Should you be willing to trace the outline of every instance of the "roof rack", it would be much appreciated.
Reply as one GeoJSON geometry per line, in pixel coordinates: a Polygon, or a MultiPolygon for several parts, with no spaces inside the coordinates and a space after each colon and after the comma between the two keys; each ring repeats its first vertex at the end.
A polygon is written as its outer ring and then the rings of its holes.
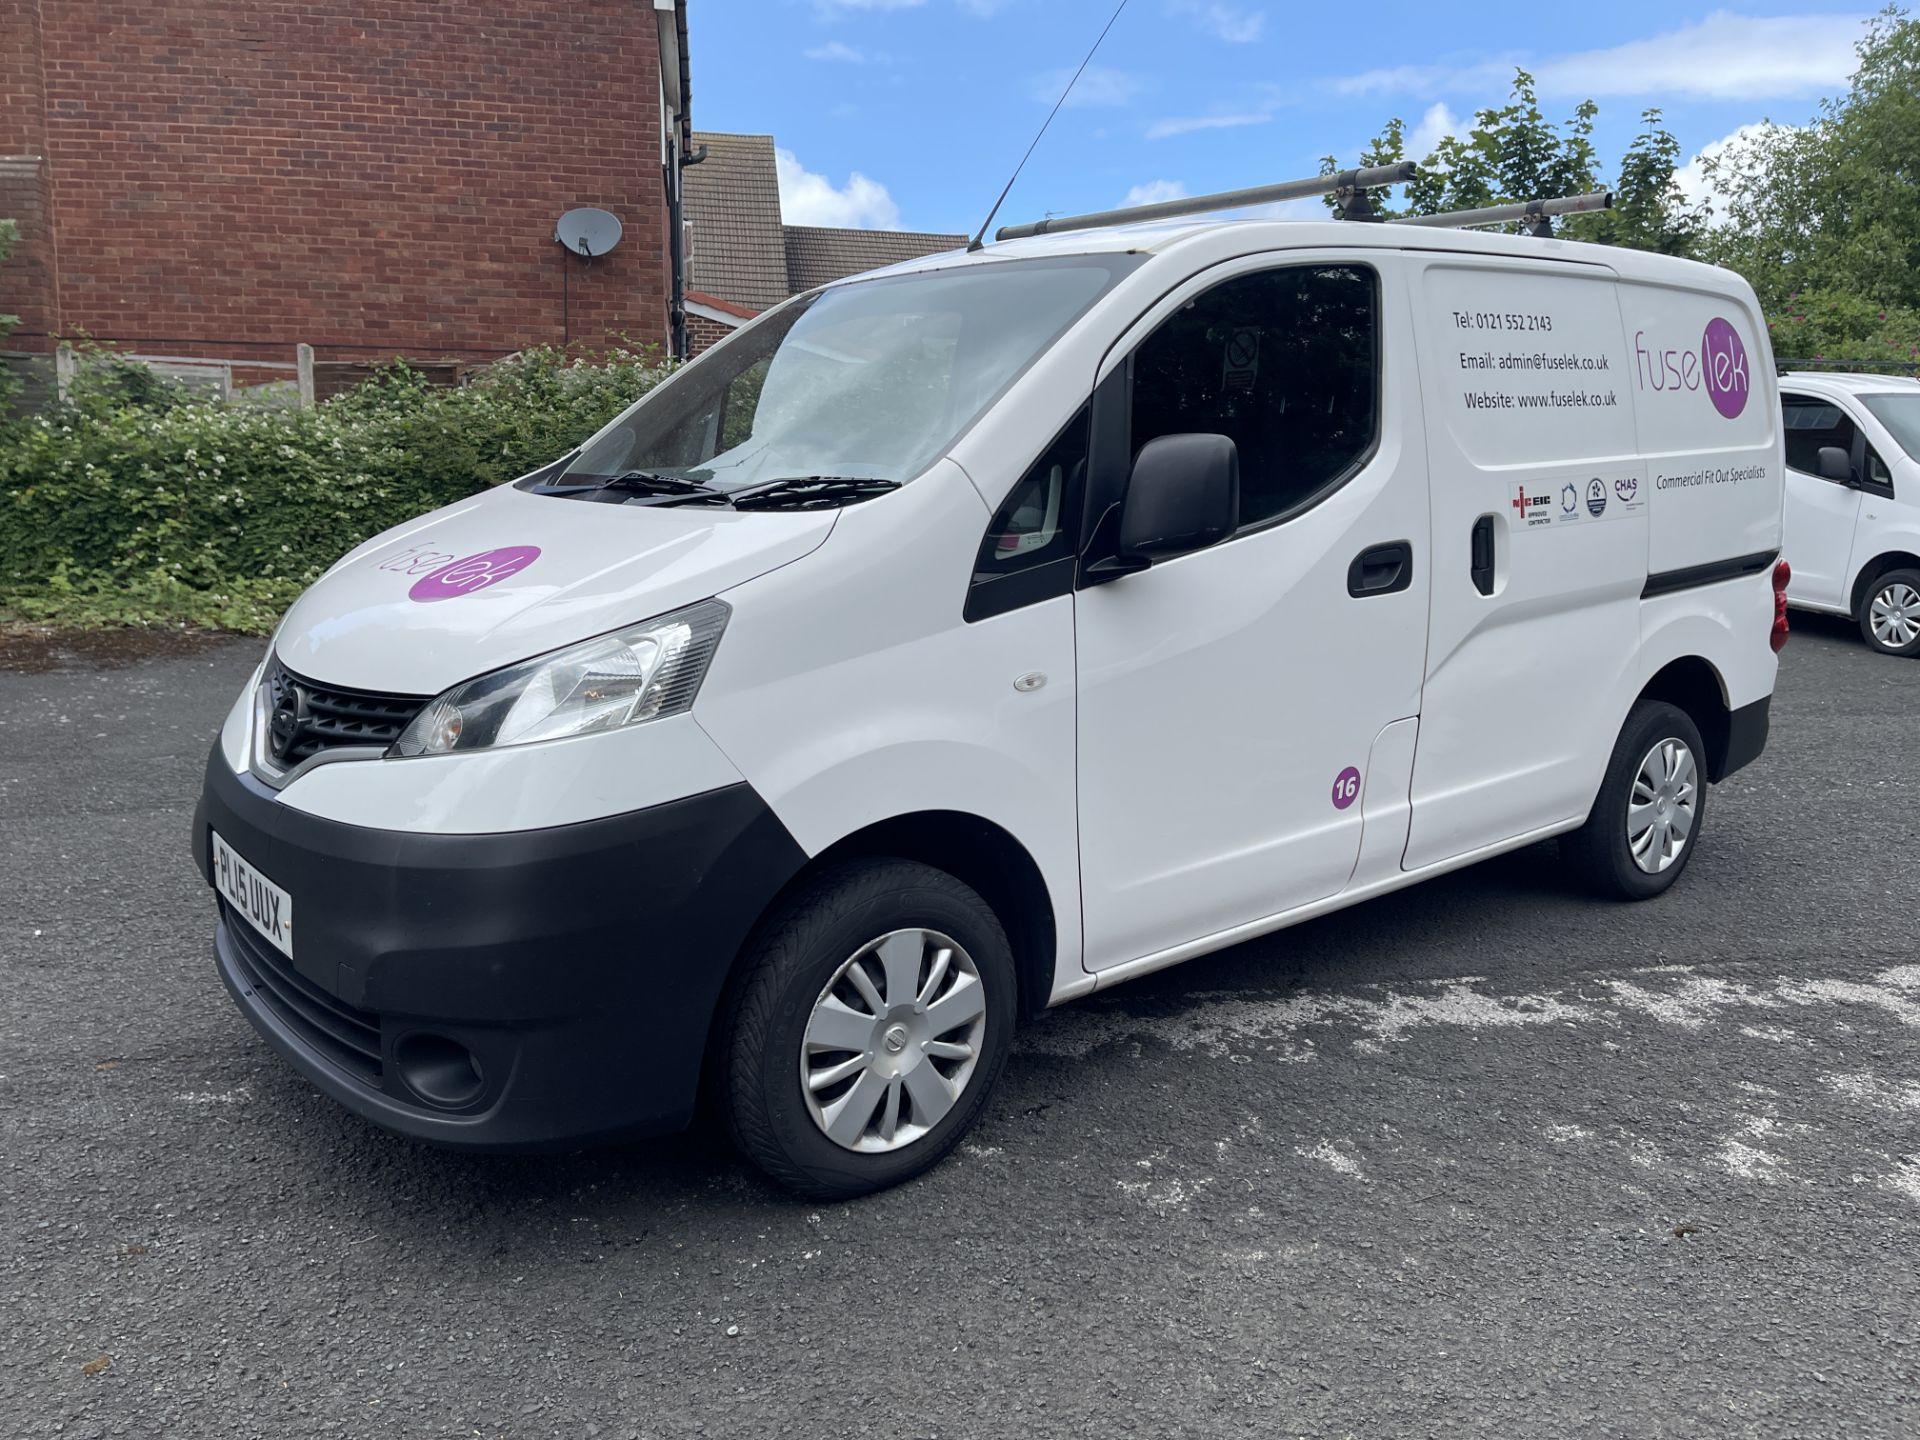
{"type": "Polygon", "coordinates": [[[1429,215],[1402,218],[1394,223],[1414,226],[1456,228],[1502,223],[1520,222],[1527,234],[1543,238],[1552,237],[1552,216],[1612,209],[1614,202],[1612,191],[1600,191],[1579,196],[1537,200],[1429,215]]]}
{"type": "Polygon", "coordinates": [[[1366,168],[1237,190],[1002,227],[994,233],[997,241],[1213,212],[1297,198],[1332,195],[1339,204],[1339,219],[1380,220],[1366,196],[1369,189],[1403,183],[1416,177],[1417,167],[1411,160],[1390,165],[1366,168]]]}
{"type": "Polygon", "coordinates": [[[1868,360],[1776,357],[1776,373],[1782,377],[1792,372],[1815,373],[1824,371],[1836,374],[1869,374],[1906,383],[1920,383],[1920,362],[1911,359],[1906,361],[1874,361],[1868,360]]]}

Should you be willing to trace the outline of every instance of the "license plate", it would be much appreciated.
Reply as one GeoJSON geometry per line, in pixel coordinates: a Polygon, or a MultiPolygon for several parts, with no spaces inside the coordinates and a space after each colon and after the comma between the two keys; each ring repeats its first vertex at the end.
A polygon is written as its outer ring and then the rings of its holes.
{"type": "Polygon", "coordinates": [[[214,832],[212,838],[215,885],[232,909],[288,958],[293,957],[293,901],[289,893],[266,878],[214,832]]]}

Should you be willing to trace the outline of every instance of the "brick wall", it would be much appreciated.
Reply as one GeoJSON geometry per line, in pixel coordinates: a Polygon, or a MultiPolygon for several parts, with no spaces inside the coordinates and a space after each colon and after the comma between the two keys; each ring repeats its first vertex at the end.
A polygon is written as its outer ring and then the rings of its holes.
{"type": "Polygon", "coordinates": [[[593,204],[615,211],[626,228],[621,248],[588,267],[571,257],[571,336],[578,342],[617,333],[664,344],[669,280],[660,159],[659,65],[654,15],[646,0],[464,0],[457,5],[407,0],[0,0],[0,155],[45,154],[37,180],[1,179],[0,213],[50,202],[52,222],[0,272],[0,308],[22,314],[22,332],[84,332],[170,353],[289,356],[298,340],[339,358],[381,354],[478,358],[562,338],[562,258],[552,227],[564,208],[593,204]]]}
{"type": "Polygon", "coordinates": [[[734,332],[734,328],[698,314],[689,314],[687,322],[690,353],[697,355],[734,332]]]}

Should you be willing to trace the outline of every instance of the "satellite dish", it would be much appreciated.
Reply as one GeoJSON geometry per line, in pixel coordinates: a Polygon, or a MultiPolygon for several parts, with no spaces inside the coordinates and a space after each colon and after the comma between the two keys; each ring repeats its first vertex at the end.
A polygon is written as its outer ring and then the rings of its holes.
{"type": "Polygon", "coordinates": [[[605,255],[616,246],[622,235],[622,224],[615,215],[603,209],[584,207],[570,210],[561,216],[557,224],[554,238],[573,253],[591,259],[605,255]]]}

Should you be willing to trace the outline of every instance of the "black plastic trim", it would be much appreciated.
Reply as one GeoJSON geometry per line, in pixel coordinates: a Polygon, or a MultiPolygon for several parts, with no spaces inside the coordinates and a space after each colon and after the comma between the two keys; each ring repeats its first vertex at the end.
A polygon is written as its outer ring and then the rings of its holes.
{"type": "Polygon", "coordinates": [[[1753,762],[1764,751],[1770,732],[1770,695],[1750,704],[1734,709],[1729,713],[1726,748],[1717,773],[1710,775],[1711,780],[1718,782],[1753,762]]]}
{"type": "Polygon", "coordinates": [[[1357,555],[1350,565],[1347,579],[1349,596],[1356,598],[1366,598],[1403,592],[1411,587],[1414,576],[1414,554],[1411,542],[1403,540],[1372,546],[1357,555]],[[1396,568],[1385,583],[1376,583],[1369,578],[1369,570],[1391,564],[1396,568]]]}
{"type": "Polygon", "coordinates": [[[215,746],[191,836],[197,865],[208,876],[211,830],[294,898],[299,927],[291,962],[254,944],[242,921],[219,912],[214,945],[222,978],[252,1025],[312,1083],[354,1112],[390,1130],[443,1145],[492,1150],[540,1149],[678,1130],[693,1112],[708,1031],[735,958],[764,908],[806,862],[806,854],[752,789],[742,783],[628,814],[525,832],[471,835],[402,833],[343,824],[296,811],[251,775],[235,775],[215,746]],[[425,1104],[407,1089],[392,1050],[397,1041],[423,1030],[465,1046],[485,1084],[459,1114],[425,1104]],[[380,1055],[349,1053],[344,1041],[375,1037],[380,1055]]]}
{"type": "Polygon", "coordinates": [[[1774,563],[1780,552],[1775,549],[1695,566],[1650,574],[1644,585],[1641,598],[1645,599],[1741,578],[1764,572],[1774,563]]]}

